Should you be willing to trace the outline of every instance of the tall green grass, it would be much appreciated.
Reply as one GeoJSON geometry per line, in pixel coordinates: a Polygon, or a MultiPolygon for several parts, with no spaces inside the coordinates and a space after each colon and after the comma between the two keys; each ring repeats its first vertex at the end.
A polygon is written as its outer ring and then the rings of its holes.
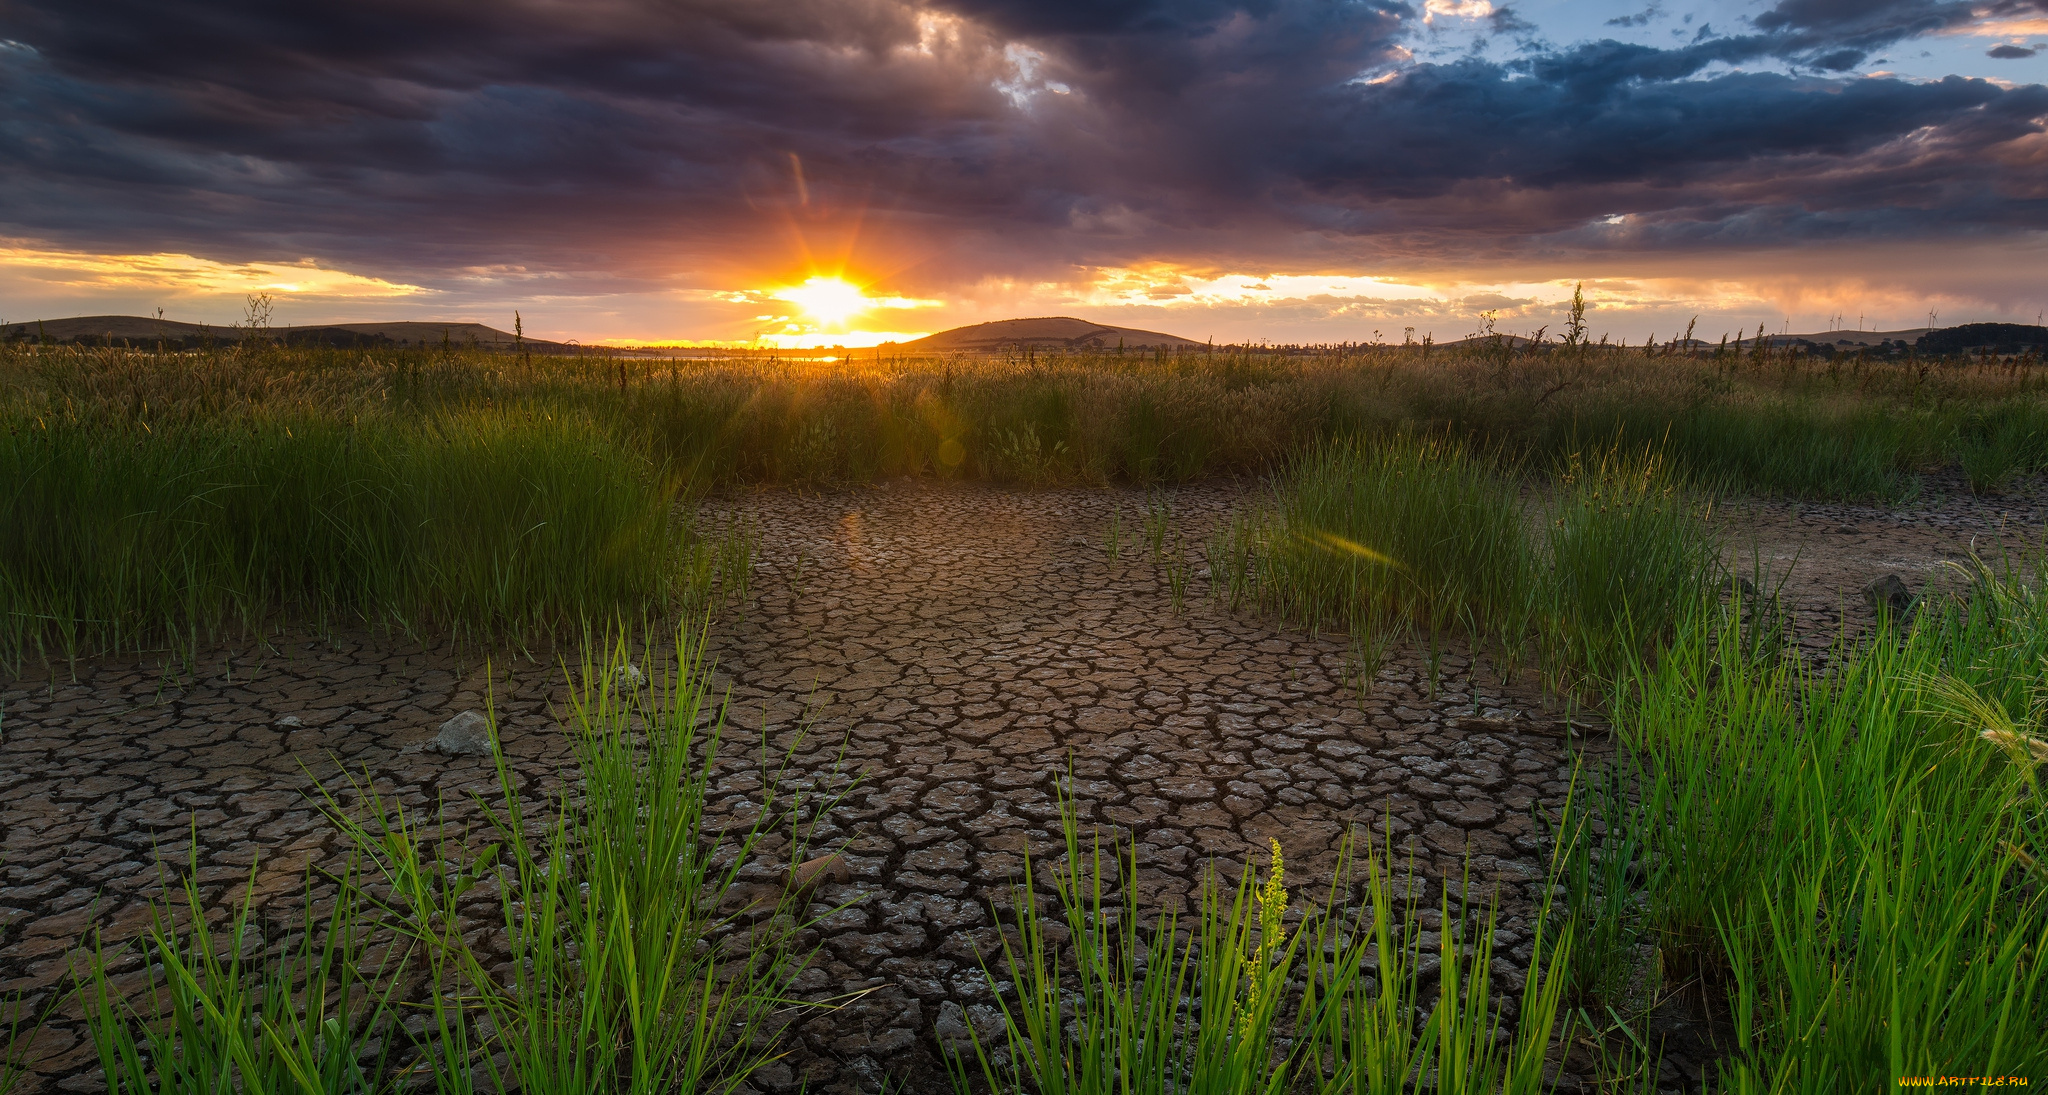
{"type": "Polygon", "coordinates": [[[1677,408],[1622,398],[1588,405],[1568,422],[1561,421],[1532,447],[1557,462],[1584,448],[1582,437],[1607,437],[1626,448],[1650,447],[1676,478],[1707,491],[1835,499],[1900,499],[1916,491],[1919,471],[1960,457],[1960,448],[1943,435],[1963,419],[1955,407],[1943,409],[1843,392],[1822,399],[1798,394],[1731,391],[1711,398],[1696,394],[1677,408]]]}
{"type": "Polygon", "coordinates": [[[597,617],[635,616],[664,604],[676,584],[683,529],[671,510],[673,491],[652,480],[639,458],[584,422],[512,419],[471,413],[432,423],[347,424],[314,418],[175,424],[157,428],[58,420],[0,435],[0,562],[0,650],[64,654],[257,629],[279,611],[324,623],[360,620],[515,635],[597,617]]]}
{"type": "Polygon", "coordinates": [[[368,957],[369,934],[356,893],[361,884],[353,858],[335,879],[344,896],[320,910],[309,886],[293,930],[282,941],[268,938],[256,909],[253,884],[219,925],[196,880],[197,863],[185,878],[180,904],[159,904],[143,944],[142,989],[117,990],[104,949],[97,950],[86,995],[88,1021],[109,1093],[290,1092],[357,1092],[379,1089],[400,1017],[391,997],[392,977],[368,957]]]}
{"type": "Polygon", "coordinates": [[[1636,826],[1648,877],[1647,921],[1674,975],[1705,977],[1727,991],[1736,1042],[1720,1078],[1726,1090],[1815,1092],[1882,1089],[1909,1075],[2040,1075],[2048,1059],[2048,898],[2037,872],[2048,841],[2037,770],[2048,754],[2038,730],[2048,694],[2048,593],[2038,569],[1979,572],[1968,597],[1925,610],[1910,632],[1884,634],[1824,677],[1791,662],[1744,659],[1738,623],[1701,618],[1620,697],[1616,726],[1643,770],[1636,826]]]}
{"type": "Polygon", "coordinates": [[[442,1092],[728,1092],[777,1055],[771,1017],[806,958],[789,944],[797,925],[791,895],[742,891],[761,841],[783,813],[772,795],[752,822],[720,832],[705,819],[705,792],[719,750],[723,711],[712,703],[687,633],[671,671],[637,684],[621,651],[585,666],[569,708],[581,781],[532,814],[523,803],[520,780],[497,751],[496,801],[482,801],[485,831],[473,834],[444,813],[419,814],[366,784],[330,789],[328,809],[348,852],[346,867],[312,883],[298,916],[270,924],[250,893],[220,922],[188,878],[181,908],[165,904],[140,948],[146,984],[138,990],[120,986],[103,951],[88,986],[88,1020],[112,1092],[380,1092],[428,1088],[442,1092]]]}
{"type": "Polygon", "coordinates": [[[1596,436],[1658,446],[1675,473],[1714,489],[1826,497],[1899,495],[1926,466],[1951,462],[2006,427],[2031,437],[2044,414],[2044,385],[2033,369],[1962,361],[1820,360],[1772,354],[1767,362],[1592,348],[1570,354],[1473,346],[1433,351],[1367,346],[1298,353],[1239,351],[1169,355],[1053,354],[1018,357],[902,357],[880,351],[830,363],[742,354],[711,360],[516,358],[480,352],[237,347],[190,355],[6,345],[0,345],[0,401],[8,426],[75,416],[153,423],[294,414],[351,422],[380,417],[434,419],[466,411],[521,412],[592,424],[658,466],[702,484],[860,482],[901,475],[959,476],[1031,483],[1151,482],[1274,470],[1309,443],[1403,433],[1456,437],[1470,448],[1544,468],[1596,436]]]}
{"type": "Polygon", "coordinates": [[[22,1085],[29,1072],[28,1053],[34,1038],[42,1029],[62,997],[52,994],[40,1009],[31,1007],[28,1000],[21,994],[15,994],[0,1004],[0,1095],[8,1095],[22,1085]]]}
{"type": "Polygon", "coordinates": [[[1719,548],[1702,520],[1703,506],[1662,471],[1658,450],[1614,448],[1562,462],[1545,497],[1521,501],[1511,480],[1438,441],[1318,451],[1279,487],[1275,503],[1214,545],[1222,584],[1301,623],[1388,619],[1431,628],[1453,619],[1515,661],[1520,640],[1532,643],[1549,680],[1607,705],[1625,752],[1619,769],[1588,772],[1552,829],[1564,894],[1558,922],[1573,925],[1575,952],[1559,959],[1560,979],[1575,1006],[1602,1012],[1642,989],[1644,944],[1669,984],[1706,984],[1734,1034],[1717,1084],[1729,1091],[1871,1090],[1908,1075],[2026,1075],[2048,1065],[2048,903],[2038,874],[2048,835],[2039,779],[2048,757],[2048,577],[2041,568],[1974,571],[1968,596],[1927,608],[1908,631],[1892,624],[1865,648],[1838,650],[1825,676],[1755,634],[1770,606],[1738,591],[1722,604],[1719,548]]]}
{"type": "MultiPolygon", "coordinates": [[[[1316,353],[1088,354],[799,361],[747,355],[712,361],[517,358],[462,350],[346,350],[240,345],[179,354],[8,344],[0,353],[0,660],[198,641],[266,624],[362,621],[514,639],[655,612],[700,598],[704,553],[676,509],[705,489],[758,483],[829,484],[902,476],[981,479],[1032,486],[1174,481],[1281,470],[1308,452],[1373,451],[1390,438],[1424,436],[1456,441],[1465,463],[1544,472],[1601,437],[1652,449],[1672,478],[1696,489],[1825,497],[1905,497],[1932,466],[1961,465],[1977,490],[1994,491],[2048,459],[2048,403],[2033,371],[1991,364],[1688,357],[1589,348],[1540,353],[1484,346],[1434,352],[1367,347],[1316,353]]],[[[1458,582],[1512,581],[1500,566],[1438,574],[1432,557],[1392,555],[1414,573],[1406,588],[1378,582],[1375,597],[1399,596],[1432,620],[1512,599],[1458,582]]]]}
{"type": "Polygon", "coordinates": [[[1389,629],[1425,630],[1434,650],[1439,634],[1453,631],[1497,646],[1508,666],[1531,661],[1560,689],[1615,679],[1635,657],[1667,640],[1721,573],[1719,542],[1704,521],[1705,504],[1671,478],[1656,450],[1606,447],[1567,456],[1538,497],[1526,499],[1516,476],[1450,440],[1405,438],[1324,446],[1310,451],[1276,487],[1270,504],[1241,513],[1209,543],[1213,589],[1234,604],[1249,604],[1302,626],[1342,626],[1371,646],[1389,629]]]}
{"type": "Polygon", "coordinates": [[[1559,633],[1566,651],[1598,679],[1613,680],[1631,661],[1664,646],[1701,602],[1703,592],[1722,574],[1721,542],[1704,521],[1709,505],[1668,473],[1660,453],[1647,446],[1632,450],[1618,446],[1567,455],[1553,478],[1555,490],[1544,512],[1547,526],[1541,551],[1548,565],[1543,572],[1550,607],[1547,625],[1559,633]]]}
{"type": "Polygon", "coordinates": [[[1459,445],[1439,440],[1337,443],[1313,449],[1296,464],[1270,507],[1240,516],[1221,554],[1238,562],[1224,569],[1225,586],[1234,600],[1248,599],[1284,618],[1311,626],[1332,621],[1375,623],[1402,618],[1436,630],[1470,620],[1482,626],[1526,603],[1536,574],[1524,514],[1511,484],[1492,462],[1474,457],[1459,445]],[[1256,560],[1256,581],[1243,564],[1256,560]]]}
{"type": "Polygon", "coordinates": [[[1307,1091],[1330,1095],[1398,1095],[1420,1084],[1447,1095],[1522,1095],[1542,1091],[1553,1040],[1567,1033],[1559,1021],[1564,980],[1552,964],[1570,961],[1571,934],[1535,941],[1515,1021],[1509,1022],[1492,986],[1493,914],[1442,900],[1434,945],[1423,929],[1416,897],[1425,887],[1410,872],[1399,894],[1391,876],[1392,848],[1373,849],[1362,859],[1366,901],[1353,909],[1338,897],[1353,865],[1347,860],[1326,896],[1302,901],[1289,891],[1278,841],[1263,872],[1251,861],[1233,886],[1209,875],[1188,924],[1175,911],[1139,905],[1135,853],[1083,842],[1071,807],[1064,813],[1064,856],[1051,870],[1055,914],[1049,920],[1028,890],[1012,903],[1014,932],[987,973],[1004,1020],[1000,1040],[987,1045],[974,1036],[971,1059],[953,1062],[956,1088],[1050,1095],[1146,1095],[1307,1091]],[[1424,993],[1424,963],[1434,965],[1435,1000],[1424,993]]]}
{"type": "Polygon", "coordinates": [[[1979,493],[1995,493],[2006,487],[2016,476],[2037,471],[2048,464],[2048,416],[2039,405],[2020,400],[2010,400],[1973,410],[1958,424],[1955,442],[1959,462],[1973,489],[1979,493]]]}

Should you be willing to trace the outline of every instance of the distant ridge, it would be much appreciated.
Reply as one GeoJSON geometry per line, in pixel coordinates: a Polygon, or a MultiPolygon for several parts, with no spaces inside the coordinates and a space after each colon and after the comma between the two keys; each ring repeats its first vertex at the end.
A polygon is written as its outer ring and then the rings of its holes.
{"type": "MultiPolygon", "coordinates": [[[[1810,351],[1852,352],[1862,350],[1902,352],[1909,346],[1921,353],[1947,354],[1980,349],[2013,354],[2029,347],[2048,347],[2048,327],[1998,323],[1974,323],[1945,328],[1922,327],[1893,330],[1839,330],[1800,334],[1764,334],[1764,343],[1773,348],[1802,347],[1810,351]]],[[[1671,336],[1657,338],[1658,345],[1694,350],[1712,350],[1721,345],[1720,338],[1695,336],[1687,345],[1673,332],[1671,336]]],[[[1435,345],[1445,349],[1481,346],[1494,340],[1489,336],[1477,336],[1435,345]]],[[[1756,336],[1753,332],[1730,333],[1727,343],[1753,349],[1756,336]]],[[[1528,337],[1502,334],[1499,341],[1519,349],[1531,344],[1528,337]]],[[[1547,344],[1557,345],[1554,336],[1547,344]]]]}
{"type": "MultiPolygon", "coordinates": [[[[514,335],[477,322],[398,321],[279,326],[253,332],[259,336],[295,344],[318,344],[351,347],[409,347],[448,345],[508,350],[520,344],[514,335]]],[[[111,315],[7,323],[0,331],[0,339],[47,339],[58,342],[104,344],[109,340],[150,347],[161,341],[189,348],[205,341],[236,342],[253,334],[249,329],[232,326],[213,326],[146,317],[111,315]]],[[[527,337],[522,346],[535,352],[548,353],[572,348],[565,344],[527,337]]]]}
{"type": "Polygon", "coordinates": [[[1090,350],[1115,349],[1120,345],[1127,349],[1188,349],[1206,347],[1204,343],[1164,333],[1094,323],[1071,317],[1041,317],[995,321],[952,329],[899,345],[900,349],[919,352],[982,351],[1033,348],[1090,350]]]}

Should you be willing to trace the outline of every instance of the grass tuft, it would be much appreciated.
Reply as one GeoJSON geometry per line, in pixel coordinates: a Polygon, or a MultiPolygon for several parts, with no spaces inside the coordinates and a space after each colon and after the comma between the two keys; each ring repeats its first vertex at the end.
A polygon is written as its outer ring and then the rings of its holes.
{"type": "Polygon", "coordinates": [[[1326,1095],[1393,1095],[1421,1083],[1447,1095],[1522,1095],[1543,1090],[1545,1062],[1558,1036],[1564,979],[1555,967],[1570,960],[1570,933],[1536,940],[1515,1023],[1509,1023],[1492,989],[1494,918],[1444,900],[1432,955],[1414,896],[1423,888],[1412,872],[1399,888],[1390,878],[1392,846],[1362,859],[1367,901],[1355,910],[1341,907],[1338,885],[1352,872],[1349,858],[1326,898],[1302,901],[1287,889],[1281,845],[1274,841],[1262,880],[1257,862],[1248,863],[1234,886],[1208,876],[1190,925],[1176,911],[1139,905],[1134,845],[1107,854],[1099,842],[1083,842],[1071,803],[1063,811],[1064,858],[1052,868],[1052,922],[1028,890],[1016,894],[1000,960],[986,971],[1004,1019],[999,1045],[985,1044],[972,1029],[972,1060],[952,1059],[956,1088],[1056,1095],[1165,1095],[1170,1092],[1317,1092],[1326,1095]],[[1438,985],[1433,1008],[1422,994],[1424,965],[1434,965],[1438,985]]]}
{"type": "Polygon", "coordinates": [[[421,816],[366,783],[327,789],[327,809],[350,854],[343,871],[309,881],[298,915],[266,924],[252,883],[223,925],[216,925],[193,872],[185,878],[181,906],[162,905],[140,949],[145,979],[139,990],[115,973],[120,957],[99,949],[87,987],[87,1018],[112,1092],[384,1092],[402,1090],[592,1093],[731,1092],[776,1056],[774,1015],[805,958],[789,945],[798,925],[792,895],[746,891],[761,841],[783,812],[771,796],[752,821],[720,832],[705,817],[705,796],[719,750],[723,711],[708,694],[695,636],[683,634],[672,669],[648,682],[618,648],[584,666],[568,708],[581,784],[532,813],[494,737],[495,800],[480,800],[486,831],[472,835],[444,810],[421,816]]]}
{"type": "Polygon", "coordinates": [[[1645,772],[1627,840],[1640,842],[1648,869],[1648,922],[1671,973],[1724,986],[1736,1039],[1720,1079],[1727,1091],[1875,1090],[1910,1075],[2030,1075],[2048,1068],[2048,899],[2032,866],[2048,848],[2048,817],[2039,808],[2037,764],[2025,736],[2048,709],[2048,593],[2041,567],[1997,571],[1979,566],[1967,598],[1924,608],[1911,630],[1883,635],[1823,677],[1781,660],[1747,659],[1739,620],[1698,617],[1654,666],[1643,668],[1617,708],[1617,728],[1645,772]]]}

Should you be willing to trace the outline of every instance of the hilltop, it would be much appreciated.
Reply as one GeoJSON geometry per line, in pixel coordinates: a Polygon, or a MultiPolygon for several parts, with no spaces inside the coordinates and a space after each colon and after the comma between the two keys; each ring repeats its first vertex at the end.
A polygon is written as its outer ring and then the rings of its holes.
{"type": "Polygon", "coordinates": [[[985,351],[1031,348],[1087,350],[1142,349],[1194,349],[1207,344],[1164,333],[1094,323],[1071,317],[1041,317],[995,321],[951,329],[899,345],[901,349],[920,352],[985,351]]]}

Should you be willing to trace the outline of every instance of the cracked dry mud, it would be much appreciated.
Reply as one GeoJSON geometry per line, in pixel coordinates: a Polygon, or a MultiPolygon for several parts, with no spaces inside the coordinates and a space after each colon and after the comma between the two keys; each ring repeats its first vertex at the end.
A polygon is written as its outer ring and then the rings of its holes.
{"type": "MultiPolygon", "coordinates": [[[[1326,885],[1344,838],[1391,832],[1431,880],[1465,879],[1501,902],[1502,980],[1524,963],[1542,850],[1529,806],[1562,797],[1570,766],[1566,721],[1534,695],[1449,652],[1432,693],[1420,651],[1393,651],[1368,695],[1351,684],[1345,639],[1297,633],[1211,603],[1199,575],[1177,614],[1161,567],[1134,545],[1113,561],[1102,547],[1112,505],[1136,541],[1143,495],[1127,491],[1020,491],[912,482],[819,496],[764,492],[725,501],[757,521],[763,540],[748,604],[720,619],[712,639],[720,686],[731,691],[730,745],[794,748],[795,779],[844,788],[817,842],[843,850],[853,878],[819,891],[818,957],[798,987],[811,1000],[858,994],[837,1010],[798,1015],[794,1053],[758,1078],[763,1089],[940,1090],[939,1044],[991,1019],[978,957],[994,940],[991,908],[1022,878],[1023,852],[1051,852],[1064,772],[1085,818],[1135,841],[1147,901],[1183,901],[1212,863],[1228,875],[1278,838],[1302,893],[1326,885]]],[[[113,944],[145,928],[162,858],[174,871],[195,853],[206,892],[225,901],[257,862],[259,895],[295,898],[309,863],[333,862],[341,845],[309,796],[314,780],[364,771],[414,809],[489,786],[488,760],[409,751],[451,715],[494,699],[505,747],[529,795],[552,790],[569,755],[553,714],[567,697],[555,658],[499,660],[370,635],[282,641],[266,652],[218,652],[185,667],[155,659],[108,660],[6,683],[0,700],[0,994],[58,992],[83,937],[97,926],[113,944]]],[[[1869,620],[1857,592],[1871,578],[1898,571],[1916,588],[1941,564],[2002,531],[2032,536],[2048,507],[2040,491],[1991,501],[1946,494],[1899,508],[1758,503],[1722,511],[1739,555],[1796,567],[1786,587],[1809,645],[1869,620]]],[[[37,1039],[31,1089],[94,1090],[98,1070],[74,1002],[37,1039]]],[[[1225,482],[1170,491],[1176,529],[1198,570],[1202,535],[1250,489],[1225,482]]],[[[712,795],[714,815],[744,815],[759,796],[760,779],[736,754],[712,795]]]]}

